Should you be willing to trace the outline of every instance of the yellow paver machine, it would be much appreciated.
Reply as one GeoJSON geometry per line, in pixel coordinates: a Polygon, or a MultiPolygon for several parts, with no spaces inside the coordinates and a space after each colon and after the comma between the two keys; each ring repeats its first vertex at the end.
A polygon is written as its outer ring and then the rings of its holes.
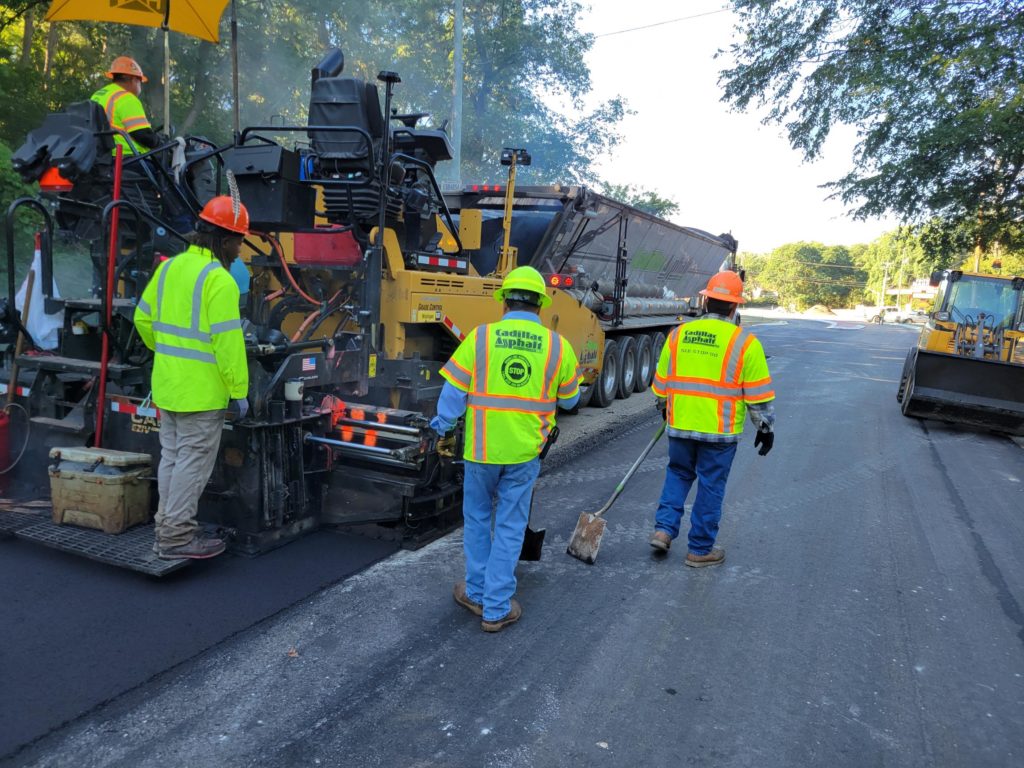
{"type": "Polygon", "coordinates": [[[914,347],[908,354],[898,388],[897,399],[905,416],[937,419],[1017,435],[1024,435],[1024,278],[970,273],[957,270],[933,272],[930,283],[938,289],[935,306],[914,347]]]}

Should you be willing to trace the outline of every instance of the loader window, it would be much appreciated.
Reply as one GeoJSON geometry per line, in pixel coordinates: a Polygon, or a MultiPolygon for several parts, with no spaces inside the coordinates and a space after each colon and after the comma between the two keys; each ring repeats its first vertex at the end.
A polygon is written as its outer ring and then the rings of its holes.
{"type": "Polygon", "coordinates": [[[1012,326],[1019,296],[1018,292],[1014,291],[1009,280],[1002,280],[964,276],[961,280],[949,284],[948,308],[956,322],[965,322],[976,323],[981,313],[994,319],[992,326],[1008,328],[1012,326]]]}

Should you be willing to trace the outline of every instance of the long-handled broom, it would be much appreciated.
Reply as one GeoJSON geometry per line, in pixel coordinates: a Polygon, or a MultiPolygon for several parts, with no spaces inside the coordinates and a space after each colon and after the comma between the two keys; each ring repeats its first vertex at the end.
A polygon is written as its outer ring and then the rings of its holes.
{"type": "Polygon", "coordinates": [[[594,514],[582,512],[567,548],[568,554],[590,565],[595,562],[607,522],[602,516],[608,511],[624,489],[627,483],[664,433],[666,426],[663,422],[654,436],[617,486],[608,501],[594,514]]]}

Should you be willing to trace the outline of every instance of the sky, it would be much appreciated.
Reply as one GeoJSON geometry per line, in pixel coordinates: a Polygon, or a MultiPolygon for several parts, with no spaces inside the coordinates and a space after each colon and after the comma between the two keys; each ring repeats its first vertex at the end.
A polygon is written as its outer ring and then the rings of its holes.
{"type": "Polygon", "coordinates": [[[851,127],[833,131],[821,159],[809,164],[789,145],[780,125],[761,125],[762,112],[738,113],[719,100],[723,91],[716,81],[727,60],[714,58],[715,51],[727,48],[733,37],[734,14],[726,11],[620,34],[608,34],[724,9],[722,0],[582,0],[591,9],[583,14],[580,28],[598,36],[588,58],[593,90],[587,100],[589,106],[621,94],[636,113],[620,124],[624,140],[598,167],[600,176],[610,183],[643,186],[677,202],[681,210],[672,220],[717,234],[731,232],[745,252],[766,253],[783,244],[804,240],[833,245],[865,244],[899,225],[896,219],[855,222],[844,214],[845,207],[839,200],[825,200],[829,193],[819,185],[838,179],[851,169],[855,132],[851,127]]]}

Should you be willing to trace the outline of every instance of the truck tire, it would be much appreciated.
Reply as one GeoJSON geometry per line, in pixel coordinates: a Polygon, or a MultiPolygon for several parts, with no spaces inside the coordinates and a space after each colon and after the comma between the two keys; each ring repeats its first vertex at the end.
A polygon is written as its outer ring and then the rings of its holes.
{"type": "Polygon", "coordinates": [[[606,339],[602,366],[594,383],[594,390],[591,401],[592,405],[599,408],[608,407],[615,398],[619,380],[618,371],[619,358],[618,347],[615,341],[611,339],[606,339]]]}
{"type": "Polygon", "coordinates": [[[652,381],[653,379],[653,374],[656,373],[658,362],[667,337],[662,331],[656,331],[652,337],[652,360],[653,364],[652,369],[652,381]]]}
{"type": "Polygon", "coordinates": [[[580,385],[580,398],[577,404],[576,409],[577,411],[588,406],[592,400],[594,392],[596,388],[596,380],[595,383],[590,385],[580,385]]]}
{"type": "Polygon", "coordinates": [[[654,360],[652,338],[647,334],[641,334],[635,337],[637,345],[637,371],[634,386],[634,391],[641,392],[649,388],[653,379],[656,361],[654,360]]]}
{"type": "Polygon", "coordinates": [[[633,394],[635,383],[637,367],[637,349],[636,340],[631,336],[623,336],[617,340],[619,347],[619,378],[616,396],[620,399],[627,399],[633,394]]]}
{"type": "MultiPolygon", "coordinates": [[[[905,361],[901,375],[896,398],[897,402],[902,405],[906,399],[909,401],[908,392],[912,391],[913,385],[913,375],[916,364],[917,348],[915,347],[909,351],[905,361]]],[[[905,407],[901,409],[905,413],[905,407]]]]}

